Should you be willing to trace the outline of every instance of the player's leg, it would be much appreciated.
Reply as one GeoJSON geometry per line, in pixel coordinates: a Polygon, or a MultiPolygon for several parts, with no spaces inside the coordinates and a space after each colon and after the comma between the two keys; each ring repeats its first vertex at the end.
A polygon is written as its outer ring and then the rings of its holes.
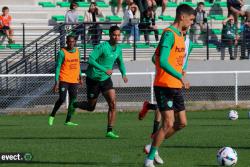
{"type": "Polygon", "coordinates": [[[161,111],[162,120],[163,122],[161,127],[157,132],[153,141],[152,144],[151,148],[146,160],[145,161],[145,165],[146,167],[149,166],[149,167],[152,166],[153,162],[155,158],[156,153],[159,147],[169,132],[169,129],[172,129],[174,125],[174,111],[172,110],[169,110],[165,111],[161,111]]]}
{"type": "Polygon", "coordinates": [[[70,84],[68,89],[69,95],[69,100],[68,111],[65,123],[65,125],[72,126],[77,126],[78,124],[71,122],[72,113],[73,115],[75,111],[75,109],[73,105],[77,98],[78,84],[70,84]]]}
{"type": "Polygon", "coordinates": [[[51,126],[53,125],[55,114],[56,116],[56,113],[60,107],[63,103],[65,101],[68,88],[68,83],[62,82],[60,82],[59,85],[59,98],[56,102],[50,115],[48,120],[48,124],[51,126]]]}
{"type": "Polygon", "coordinates": [[[153,126],[153,130],[151,136],[153,139],[153,136],[159,129],[160,124],[161,120],[161,114],[158,108],[157,110],[156,108],[155,113],[154,122],[153,126]]]}
{"type": "Polygon", "coordinates": [[[87,96],[87,99],[89,100],[80,102],[76,102],[72,105],[76,108],[79,108],[83,110],[92,111],[94,111],[95,107],[96,107],[97,99],[100,93],[100,86],[99,81],[95,81],[91,79],[88,77],[86,77],[87,96]]]}
{"type": "Polygon", "coordinates": [[[144,101],[142,108],[139,113],[138,115],[138,119],[141,120],[145,117],[149,110],[156,110],[157,109],[157,105],[156,104],[152,104],[147,101],[144,101]]]}
{"type": "Polygon", "coordinates": [[[106,137],[113,138],[113,139],[118,138],[120,137],[113,132],[113,127],[115,123],[116,115],[116,96],[115,89],[113,87],[113,83],[111,79],[112,78],[109,78],[101,83],[101,91],[107,102],[109,107],[108,112],[108,116],[107,132],[106,137]]]}

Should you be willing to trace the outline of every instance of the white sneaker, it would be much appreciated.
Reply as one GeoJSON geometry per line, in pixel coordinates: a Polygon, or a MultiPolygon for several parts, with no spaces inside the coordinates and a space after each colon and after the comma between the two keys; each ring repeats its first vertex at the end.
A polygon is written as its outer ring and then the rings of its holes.
{"type": "MultiPolygon", "coordinates": [[[[159,157],[159,153],[160,152],[156,151],[154,161],[158,164],[163,164],[164,162],[160,156],[159,157]]],[[[148,154],[149,154],[151,146],[151,144],[147,144],[149,145],[145,145],[144,150],[145,153],[148,154]]]]}
{"type": "Polygon", "coordinates": [[[154,162],[154,161],[147,158],[146,159],[144,163],[144,167],[155,167],[154,162]]]}
{"type": "Polygon", "coordinates": [[[160,158],[158,151],[155,155],[154,161],[158,164],[164,164],[164,162],[161,157],[160,158]]]}

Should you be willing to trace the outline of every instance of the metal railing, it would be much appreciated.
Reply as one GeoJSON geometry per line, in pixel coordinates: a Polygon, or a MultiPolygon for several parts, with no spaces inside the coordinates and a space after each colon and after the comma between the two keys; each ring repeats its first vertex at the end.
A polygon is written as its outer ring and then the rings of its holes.
{"type": "MultiPolygon", "coordinates": [[[[250,71],[208,71],[204,72],[188,72],[188,77],[191,84],[191,90],[184,90],[184,95],[186,102],[201,102],[203,101],[208,102],[227,102],[233,106],[237,106],[242,102],[249,104],[250,92],[249,93],[250,81],[249,77],[250,71]]],[[[41,106],[53,105],[56,100],[58,95],[52,92],[52,88],[54,84],[54,74],[1,74],[0,77],[1,86],[0,99],[0,107],[2,110],[14,108],[31,108],[41,106]],[[8,80],[14,79],[14,83],[11,88],[8,85],[8,80]]],[[[153,87],[154,72],[147,72],[143,73],[128,73],[127,76],[129,80],[128,84],[123,83],[121,78],[120,73],[114,73],[112,77],[117,94],[118,105],[121,104],[128,107],[138,104],[137,107],[145,100],[151,101],[151,103],[155,103],[153,87]]],[[[84,84],[79,90],[78,100],[86,100],[86,85],[84,84]]],[[[104,98],[100,96],[99,102],[105,102],[104,98]]]]}

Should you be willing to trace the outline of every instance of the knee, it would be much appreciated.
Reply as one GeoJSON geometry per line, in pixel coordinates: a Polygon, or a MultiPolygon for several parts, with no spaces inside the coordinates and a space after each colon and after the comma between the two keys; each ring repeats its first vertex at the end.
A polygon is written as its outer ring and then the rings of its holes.
{"type": "Polygon", "coordinates": [[[173,128],[174,126],[175,125],[171,122],[168,122],[165,124],[164,125],[162,128],[164,133],[167,134],[168,130],[173,128]]]}
{"type": "Polygon", "coordinates": [[[109,108],[112,112],[113,111],[116,109],[116,103],[115,99],[114,99],[110,101],[109,104],[109,108]]]}
{"type": "Polygon", "coordinates": [[[183,129],[187,126],[187,122],[180,122],[182,123],[178,123],[178,125],[174,128],[178,131],[183,129]]]}

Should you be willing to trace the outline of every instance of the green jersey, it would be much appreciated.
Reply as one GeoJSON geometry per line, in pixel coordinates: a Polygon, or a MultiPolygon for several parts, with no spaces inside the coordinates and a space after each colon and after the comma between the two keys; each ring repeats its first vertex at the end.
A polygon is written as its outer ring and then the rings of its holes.
{"type": "Polygon", "coordinates": [[[95,47],[93,51],[91,53],[89,57],[88,63],[89,65],[86,71],[86,75],[90,78],[94,80],[101,81],[103,81],[109,78],[110,76],[111,75],[107,75],[106,72],[108,70],[112,70],[113,68],[114,63],[117,62],[120,71],[122,75],[122,76],[126,76],[126,71],[125,66],[123,60],[122,53],[122,49],[117,44],[115,47],[111,46],[109,42],[103,42],[95,47]]]}
{"type": "Polygon", "coordinates": [[[231,24],[228,22],[227,21],[226,25],[223,25],[222,34],[222,38],[225,39],[231,40],[235,40],[237,33],[237,28],[236,24],[231,24]]]}

